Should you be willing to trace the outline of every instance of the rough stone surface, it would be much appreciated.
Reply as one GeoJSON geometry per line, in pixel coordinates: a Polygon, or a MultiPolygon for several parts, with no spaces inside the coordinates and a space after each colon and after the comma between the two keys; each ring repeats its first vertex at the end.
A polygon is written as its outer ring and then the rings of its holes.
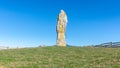
{"type": "Polygon", "coordinates": [[[61,10],[60,14],[58,16],[57,27],[56,31],[57,29],[57,41],[56,45],[59,46],[66,46],[65,35],[67,23],[68,22],[66,13],[63,11],[65,10],[61,10]]]}

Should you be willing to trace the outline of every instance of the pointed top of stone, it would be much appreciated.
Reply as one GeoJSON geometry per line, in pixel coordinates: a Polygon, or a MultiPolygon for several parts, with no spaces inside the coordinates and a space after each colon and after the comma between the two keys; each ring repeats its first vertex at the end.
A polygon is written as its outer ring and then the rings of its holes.
{"type": "Polygon", "coordinates": [[[63,11],[62,9],[60,13],[65,13],[64,9],[63,11]]]}
{"type": "Polygon", "coordinates": [[[61,13],[65,11],[63,10],[61,10],[61,13]]]}

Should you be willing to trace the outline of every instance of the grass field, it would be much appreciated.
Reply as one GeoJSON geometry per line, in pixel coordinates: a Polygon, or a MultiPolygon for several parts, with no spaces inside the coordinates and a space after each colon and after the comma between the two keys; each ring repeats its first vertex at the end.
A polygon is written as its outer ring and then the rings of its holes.
{"type": "Polygon", "coordinates": [[[0,68],[120,68],[120,48],[102,48],[86,47],[40,47],[36,48],[30,48],[14,49],[4,50],[0,50],[0,68]]]}

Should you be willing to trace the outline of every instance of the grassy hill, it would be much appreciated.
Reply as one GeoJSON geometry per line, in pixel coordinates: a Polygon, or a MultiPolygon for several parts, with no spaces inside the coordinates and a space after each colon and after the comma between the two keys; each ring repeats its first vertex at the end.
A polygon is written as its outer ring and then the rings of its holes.
{"type": "Polygon", "coordinates": [[[4,50],[0,50],[0,68],[120,68],[120,49],[118,48],[102,48],[86,47],[39,47],[37,48],[30,48],[14,49],[4,50]]]}

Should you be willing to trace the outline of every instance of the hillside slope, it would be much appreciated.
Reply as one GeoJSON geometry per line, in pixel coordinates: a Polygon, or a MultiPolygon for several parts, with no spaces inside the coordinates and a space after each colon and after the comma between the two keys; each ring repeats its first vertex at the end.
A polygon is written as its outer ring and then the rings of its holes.
{"type": "Polygon", "coordinates": [[[28,48],[18,49],[2,50],[0,52],[0,68],[120,68],[120,49],[118,48],[102,48],[86,47],[39,47],[37,48],[28,48]]]}

